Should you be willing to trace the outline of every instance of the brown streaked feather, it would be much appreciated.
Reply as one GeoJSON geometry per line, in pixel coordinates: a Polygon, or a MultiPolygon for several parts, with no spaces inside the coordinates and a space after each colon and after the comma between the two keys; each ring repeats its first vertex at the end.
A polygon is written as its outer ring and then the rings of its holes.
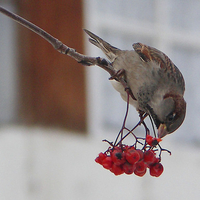
{"type": "Polygon", "coordinates": [[[170,77],[172,77],[174,81],[178,83],[182,89],[184,94],[185,86],[185,84],[184,79],[182,74],[176,66],[169,58],[169,57],[162,52],[158,50],[155,48],[145,45],[141,43],[136,43],[132,45],[134,49],[138,54],[144,62],[148,62],[153,61],[159,64],[161,69],[162,69],[170,75],[170,77]]]}

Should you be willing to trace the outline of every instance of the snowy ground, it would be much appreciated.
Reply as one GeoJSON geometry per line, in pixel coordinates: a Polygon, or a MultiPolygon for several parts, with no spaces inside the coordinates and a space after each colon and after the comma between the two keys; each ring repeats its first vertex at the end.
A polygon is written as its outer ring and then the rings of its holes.
{"type": "Polygon", "coordinates": [[[200,162],[200,148],[171,143],[168,137],[162,142],[162,146],[172,150],[172,157],[165,153],[162,162],[165,169],[163,174],[158,178],[151,177],[148,173],[142,178],[131,175],[127,175],[115,176],[94,162],[94,159],[99,152],[105,150],[107,146],[101,142],[101,138],[94,138],[90,136],[83,136],[77,133],[68,133],[58,130],[39,128],[31,128],[16,126],[5,126],[0,128],[0,199],[3,200],[63,200],[108,200],[113,199],[118,200],[127,199],[148,200],[146,199],[163,200],[188,200],[199,199],[200,193],[200,174],[199,170],[200,162]]]}

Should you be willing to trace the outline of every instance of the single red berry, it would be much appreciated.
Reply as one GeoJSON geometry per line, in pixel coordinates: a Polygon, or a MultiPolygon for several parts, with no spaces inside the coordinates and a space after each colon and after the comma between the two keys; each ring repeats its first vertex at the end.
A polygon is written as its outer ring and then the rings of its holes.
{"type": "Polygon", "coordinates": [[[140,154],[136,151],[138,150],[132,149],[128,149],[125,153],[126,160],[131,164],[135,164],[138,160],[139,162],[140,156],[140,154]]]}
{"type": "Polygon", "coordinates": [[[156,158],[153,150],[147,150],[149,151],[145,151],[144,154],[143,159],[145,163],[150,164],[154,163],[154,162],[156,158]]]}
{"type": "Polygon", "coordinates": [[[147,171],[145,167],[145,170],[143,171],[139,171],[136,169],[134,170],[134,174],[141,177],[145,175],[146,171],[147,171]]]}
{"type": "Polygon", "coordinates": [[[99,163],[100,165],[100,161],[99,157],[96,157],[95,162],[99,163]]]}
{"type": "Polygon", "coordinates": [[[121,149],[115,149],[115,150],[111,152],[111,156],[112,160],[116,165],[120,165],[124,163],[125,163],[126,159],[125,161],[125,155],[122,151],[121,149]]]}
{"type": "Polygon", "coordinates": [[[138,172],[144,172],[145,171],[147,167],[146,162],[145,164],[143,160],[142,160],[140,161],[135,164],[136,168],[135,170],[138,172]]]}
{"type": "Polygon", "coordinates": [[[161,163],[157,163],[150,166],[150,175],[153,176],[158,177],[162,174],[164,169],[162,164],[161,163]]]}
{"type": "Polygon", "coordinates": [[[134,164],[130,164],[129,162],[125,162],[122,166],[122,168],[124,172],[125,173],[129,175],[133,173],[136,167],[134,164]]]}
{"type": "Polygon", "coordinates": [[[155,146],[160,142],[163,140],[160,138],[153,138],[152,136],[148,135],[147,134],[146,139],[147,144],[149,144],[151,146],[155,146]]]}
{"type": "Polygon", "coordinates": [[[124,173],[124,172],[121,166],[117,165],[115,163],[111,166],[113,167],[109,170],[112,172],[116,175],[120,175],[124,173]]]}
{"type": "Polygon", "coordinates": [[[107,155],[101,152],[101,154],[100,152],[98,156],[95,160],[96,162],[100,164],[102,164],[102,162],[107,156],[107,155]]]}
{"type": "Polygon", "coordinates": [[[102,166],[106,169],[111,169],[113,164],[112,158],[109,156],[107,156],[102,162],[102,166]]]}
{"type": "Polygon", "coordinates": [[[146,138],[147,145],[148,143],[151,147],[153,138],[151,135],[147,135],[146,138]]]}

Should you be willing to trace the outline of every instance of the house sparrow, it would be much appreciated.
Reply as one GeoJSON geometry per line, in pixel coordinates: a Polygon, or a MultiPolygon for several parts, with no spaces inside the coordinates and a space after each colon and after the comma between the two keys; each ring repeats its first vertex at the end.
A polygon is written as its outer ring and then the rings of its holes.
{"type": "MultiPolygon", "coordinates": [[[[124,72],[123,76],[133,95],[129,102],[131,104],[140,112],[146,113],[151,116],[158,130],[158,137],[161,138],[173,132],[178,129],[184,120],[186,112],[186,103],[183,97],[185,89],[185,84],[183,76],[179,70],[165,54],[155,48],[139,43],[134,43],[133,46],[134,50],[121,50],[111,45],[96,35],[87,30],[84,31],[90,36],[89,42],[101,49],[107,57],[116,71],[123,70],[124,72]]],[[[123,100],[127,101],[127,94],[121,83],[115,80],[112,80],[113,87],[120,93],[123,100]]]]}

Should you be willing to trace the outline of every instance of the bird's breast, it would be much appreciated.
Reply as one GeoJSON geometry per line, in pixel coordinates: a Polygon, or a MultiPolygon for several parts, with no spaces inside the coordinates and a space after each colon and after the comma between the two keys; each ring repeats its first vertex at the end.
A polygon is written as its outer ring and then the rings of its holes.
{"type": "MultiPolygon", "coordinates": [[[[124,75],[125,80],[130,88],[137,101],[131,99],[129,103],[136,107],[136,109],[144,110],[144,108],[145,104],[149,101],[153,95],[156,88],[159,84],[159,70],[160,68],[158,64],[154,62],[144,62],[135,51],[122,51],[120,55],[117,57],[113,63],[113,67],[117,70],[124,69],[125,71],[125,77],[124,75]]],[[[122,97],[126,102],[127,98],[127,94],[125,91],[123,86],[118,82],[114,80],[112,80],[112,84],[115,89],[121,94],[122,97]]]]}
{"type": "MultiPolygon", "coordinates": [[[[124,86],[123,88],[122,84],[115,80],[110,80],[111,83],[115,90],[119,92],[123,100],[127,102],[128,97],[127,95],[127,91],[126,93],[124,86]]],[[[138,110],[139,106],[138,105],[138,101],[135,100],[130,97],[129,99],[129,103],[132,105],[138,110]]]]}

